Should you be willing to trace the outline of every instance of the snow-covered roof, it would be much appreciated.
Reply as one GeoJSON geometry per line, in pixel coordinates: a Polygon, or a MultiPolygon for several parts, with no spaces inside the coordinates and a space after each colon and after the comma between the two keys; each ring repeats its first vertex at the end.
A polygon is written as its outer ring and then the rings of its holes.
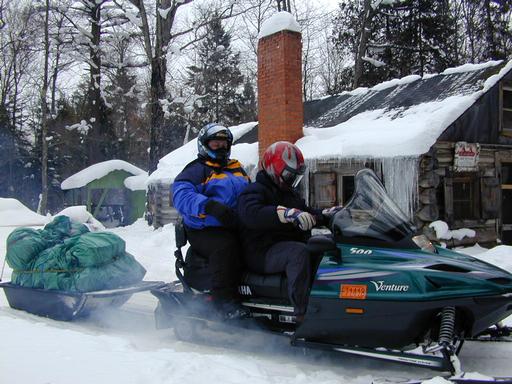
{"type": "MultiPolygon", "coordinates": [[[[174,179],[183,169],[187,164],[197,158],[197,138],[192,140],[161,158],[157,166],[157,170],[152,173],[147,180],[147,185],[158,182],[165,183],[171,183],[174,179]]],[[[258,148],[257,143],[241,143],[237,144],[237,141],[252,130],[257,124],[257,122],[251,122],[229,127],[234,136],[234,143],[231,149],[231,158],[239,160],[245,166],[256,165],[258,160],[258,148]]]]}
{"type": "MultiPolygon", "coordinates": [[[[376,158],[415,157],[427,152],[447,127],[460,117],[481,96],[512,70],[512,62],[492,61],[480,64],[468,64],[455,68],[448,69],[440,74],[426,75],[422,77],[414,75],[381,83],[371,88],[360,88],[333,96],[305,103],[305,118],[304,137],[295,142],[303,152],[306,159],[376,158]]],[[[194,139],[161,159],[157,170],[148,177],[147,184],[158,182],[170,183],[186,164],[195,159],[197,155],[197,141],[194,139]]],[[[239,160],[247,167],[256,166],[258,162],[257,122],[253,122],[231,127],[235,140],[231,157],[239,160]]]]}
{"type": "Polygon", "coordinates": [[[65,179],[61,184],[61,189],[64,190],[80,188],[97,179],[99,179],[116,170],[122,170],[132,174],[133,175],[140,175],[147,174],[145,171],[123,160],[110,160],[94,164],[65,179]]]}
{"type": "Polygon", "coordinates": [[[483,95],[512,69],[512,61],[507,63],[494,61],[482,64],[467,64],[460,67],[449,69],[438,75],[410,76],[385,82],[370,88],[359,88],[353,91],[311,102],[306,107],[304,136],[295,143],[300,147],[307,159],[322,159],[356,157],[376,158],[417,156],[427,152],[443,132],[483,95]]]}
{"type": "Polygon", "coordinates": [[[287,30],[300,33],[300,27],[297,21],[294,16],[290,13],[285,11],[281,11],[274,14],[262,24],[261,29],[258,35],[259,39],[273,34],[285,30],[287,30]]]}
{"type": "Polygon", "coordinates": [[[146,189],[146,184],[148,177],[147,173],[146,173],[138,175],[127,177],[124,181],[124,183],[125,187],[133,191],[144,190],[146,189]]]}

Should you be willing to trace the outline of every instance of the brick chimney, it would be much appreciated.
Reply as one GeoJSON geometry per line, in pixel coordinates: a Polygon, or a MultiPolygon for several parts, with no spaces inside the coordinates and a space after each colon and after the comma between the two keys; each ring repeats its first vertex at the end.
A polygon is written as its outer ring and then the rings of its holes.
{"type": "Polygon", "coordinates": [[[285,140],[293,143],[303,136],[302,62],[301,64],[302,45],[300,29],[294,17],[289,12],[279,12],[264,23],[260,33],[258,45],[258,115],[259,125],[258,130],[259,152],[260,156],[269,145],[276,141],[285,140]]]}

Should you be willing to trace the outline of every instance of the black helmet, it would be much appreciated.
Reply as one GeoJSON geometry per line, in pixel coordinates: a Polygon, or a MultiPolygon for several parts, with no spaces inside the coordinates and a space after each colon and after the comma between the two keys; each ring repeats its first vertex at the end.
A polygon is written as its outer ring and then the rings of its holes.
{"type": "Polygon", "coordinates": [[[216,123],[209,123],[200,130],[197,140],[198,148],[198,156],[202,158],[208,158],[218,162],[225,163],[229,159],[231,147],[233,140],[233,135],[229,129],[216,123]],[[227,140],[227,148],[221,148],[213,151],[208,145],[209,140],[227,140]]]}

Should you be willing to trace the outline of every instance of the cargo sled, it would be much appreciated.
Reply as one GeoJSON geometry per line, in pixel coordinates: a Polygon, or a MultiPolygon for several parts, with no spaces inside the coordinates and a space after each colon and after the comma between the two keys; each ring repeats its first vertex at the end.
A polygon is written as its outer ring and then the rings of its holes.
{"type": "Polygon", "coordinates": [[[150,290],[157,289],[163,285],[163,282],[155,281],[142,281],[131,286],[99,291],[83,292],[69,292],[57,290],[49,290],[25,287],[6,282],[0,283],[0,288],[3,288],[10,307],[16,309],[25,311],[29,313],[57,320],[68,321],[86,317],[94,311],[106,307],[118,307],[124,304],[133,294],[150,290]]]}

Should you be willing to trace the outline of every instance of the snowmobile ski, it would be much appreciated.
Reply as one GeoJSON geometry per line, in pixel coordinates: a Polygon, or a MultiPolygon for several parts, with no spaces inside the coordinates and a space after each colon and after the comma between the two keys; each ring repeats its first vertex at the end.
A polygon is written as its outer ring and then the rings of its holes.
{"type": "Polygon", "coordinates": [[[450,360],[441,355],[428,355],[411,352],[387,350],[385,349],[376,349],[348,346],[336,345],[325,343],[312,342],[300,339],[292,340],[292,345],[299,347],[306,347],[333,351],[376,359],[396,362],[409,365],[419,366],[441,371],[451,371],[453,368],[450,362],[450,360]]]}
{"type": "MultiPolygon", "coordinates": [[[[437,376],[448,382],[456,384],[512,384],[512,377],[489,377],[481,375],[471,375],[465,376],[465,373],[457,376],[437,376]]],[[[429,378],[414,379],[398,378],[378,378],[373,380],[371,384],[420,384],[430,380],[434,379],[434,376],[429,378]]]]}
{"type": "Polygon", "coordinates": [[[511,327],[498,324],[491,327],[486,330],[478,335],[472,338],[466,338],[466,340],[484,342],[512,342],[512,327],[511,327]]]}

